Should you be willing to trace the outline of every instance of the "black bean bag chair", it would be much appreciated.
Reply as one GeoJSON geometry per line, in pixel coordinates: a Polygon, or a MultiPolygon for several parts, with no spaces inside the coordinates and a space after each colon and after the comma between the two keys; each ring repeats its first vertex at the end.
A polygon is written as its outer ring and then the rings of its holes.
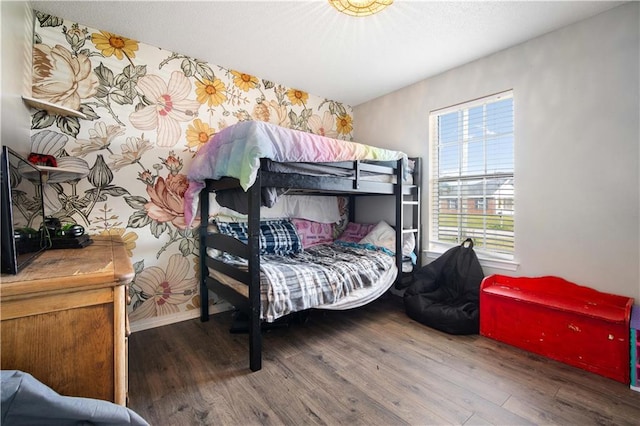
{"type": "Polygon", "coordinates": [[[481,266],[473,249],[473,242],[470,238],[458,246],[451,248],[434,261],[418,270],[414,273],[413,282],[406,288],[403,298],[406,312],[409,317],[421,323],[444,332],[457,335],[474,334],[479,333],[479,289],[484,276],[481,266]]]}

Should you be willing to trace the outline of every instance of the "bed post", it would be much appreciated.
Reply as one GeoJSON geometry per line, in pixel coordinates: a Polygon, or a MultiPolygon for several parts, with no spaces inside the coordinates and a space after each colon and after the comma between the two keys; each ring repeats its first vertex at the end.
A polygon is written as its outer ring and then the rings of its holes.
{"type": "Polygon", "coordinates": [[[249,279],[249,324],[250,356],[250,367],[251,371],[257,371],[261,369],[261,360],[262,344],[260,310],[261,301],[260,296],[260,216],[261,192],[261,172],[259,169],[255,181],[248,191],[249,203],[248,221],[249,229],[248,243],[249,253],[248,265],[249,279]]]}
{"type": "Polygon", "coordinates": [[[201,313],[200,317],[202,322],[209,321],[209,300],[208,287],[206,282],[208,275],[206,244],[209,208],[209,193],[206,187],[200,191],[200,215],[199,238],[200,273],[200,297],[201,313]]]}
{"type": "Polygon", "coordinates": [[[404,170],[405,166],[403,159],[399,159],[396,164],[396,174],[395,197],[395,212],[396,217],[395,221],[396,241],[396,245],[395,249],[397,273],[396,284],[400,283],[402,279],[403,247],[403,232],[404,226],[403,222],[404,218],[403,209],[404,200],[403,195],[404,170]]]}

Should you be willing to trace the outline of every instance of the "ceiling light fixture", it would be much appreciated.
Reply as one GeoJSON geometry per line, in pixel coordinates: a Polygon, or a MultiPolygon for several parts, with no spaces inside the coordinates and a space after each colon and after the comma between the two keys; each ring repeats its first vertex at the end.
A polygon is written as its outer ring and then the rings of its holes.
{"type": "Polygon", "coordinates": [[[331,5],[340,12],[353,16],[359,17],[372,15],[379,12],[393,3],[393,0],[328,0],[331,5]]]}

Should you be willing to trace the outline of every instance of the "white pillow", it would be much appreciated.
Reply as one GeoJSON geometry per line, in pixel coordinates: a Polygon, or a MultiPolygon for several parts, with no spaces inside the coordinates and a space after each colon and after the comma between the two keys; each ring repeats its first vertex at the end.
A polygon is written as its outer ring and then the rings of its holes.
{"type": "MultiPolygon", "coordinates": [[[[338,223],[341,219],[337,196],[320,196],[298,195],[281,195],[274,206],[270,208],[263,207],[261,210],[261,219],[288,218],[299,218],[321,223],[338,223]]],[[[229,221],[235,221],[246,220],[247,216],[225,207],[220,206],[215,199],[215,194],[211,193],[209,198],[210,202],[209,214],[210,218],[214,217],[218,220],[229,221]]]]}
{"type": "MultiPolygon", "coordinates": [[[[388,249],[395,254],[395,237],[396,233],[394,229],[384,221],[380,221],[363,239],[358,242],[361,244],[371,244],[388,249]]],[[[403,234],[403,245],[402,250],[404,256],[410,256],[415,247],[415,237],[413,233],[403,234]]]]}
{"type": "Polygon", "coordinates": [[[266,217],[284,217],[304,219],[321,223],[338,223],[341,219],[337,196],[321,196],[299,195],[283,195],[278,198],[277,203],[270,209],[262,208],[262,214],[266,217]]]}
{"type": "Polygon", "coordinates": [[[395,230],[389,225],[384,221],[380,221],[363,239],[358,242],[361,244],[372,244],[376,246],[383,247],[395,253],[395,230]]]}

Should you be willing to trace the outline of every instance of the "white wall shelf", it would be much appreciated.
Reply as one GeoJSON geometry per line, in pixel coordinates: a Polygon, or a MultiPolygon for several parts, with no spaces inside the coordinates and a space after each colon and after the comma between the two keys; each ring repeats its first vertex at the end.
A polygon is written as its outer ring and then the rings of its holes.
{"type": "Polygon", "coordinates": [[[67,116],[71,116],[80,118],[84,119],[88,118],[84,114],[79,111],[59,105],[48,102],[43,100],[25,96],[22,96],[23,101],[29,106],[36,109],[45,110],[53,113],[58,115],[67,116]]]}
{"type": "MultiPolygon", "coordinates": [[[[38,165],[33,165],[39,170],[43,184],[64,182],[83,178],[87,174],[76,170],[58,167],[54,167],[38,165]]],[[[29,170],[20,170],[20,173],[26,178],[32,180],[37,179],[37,173],[38,172],[29,170]]]]}

